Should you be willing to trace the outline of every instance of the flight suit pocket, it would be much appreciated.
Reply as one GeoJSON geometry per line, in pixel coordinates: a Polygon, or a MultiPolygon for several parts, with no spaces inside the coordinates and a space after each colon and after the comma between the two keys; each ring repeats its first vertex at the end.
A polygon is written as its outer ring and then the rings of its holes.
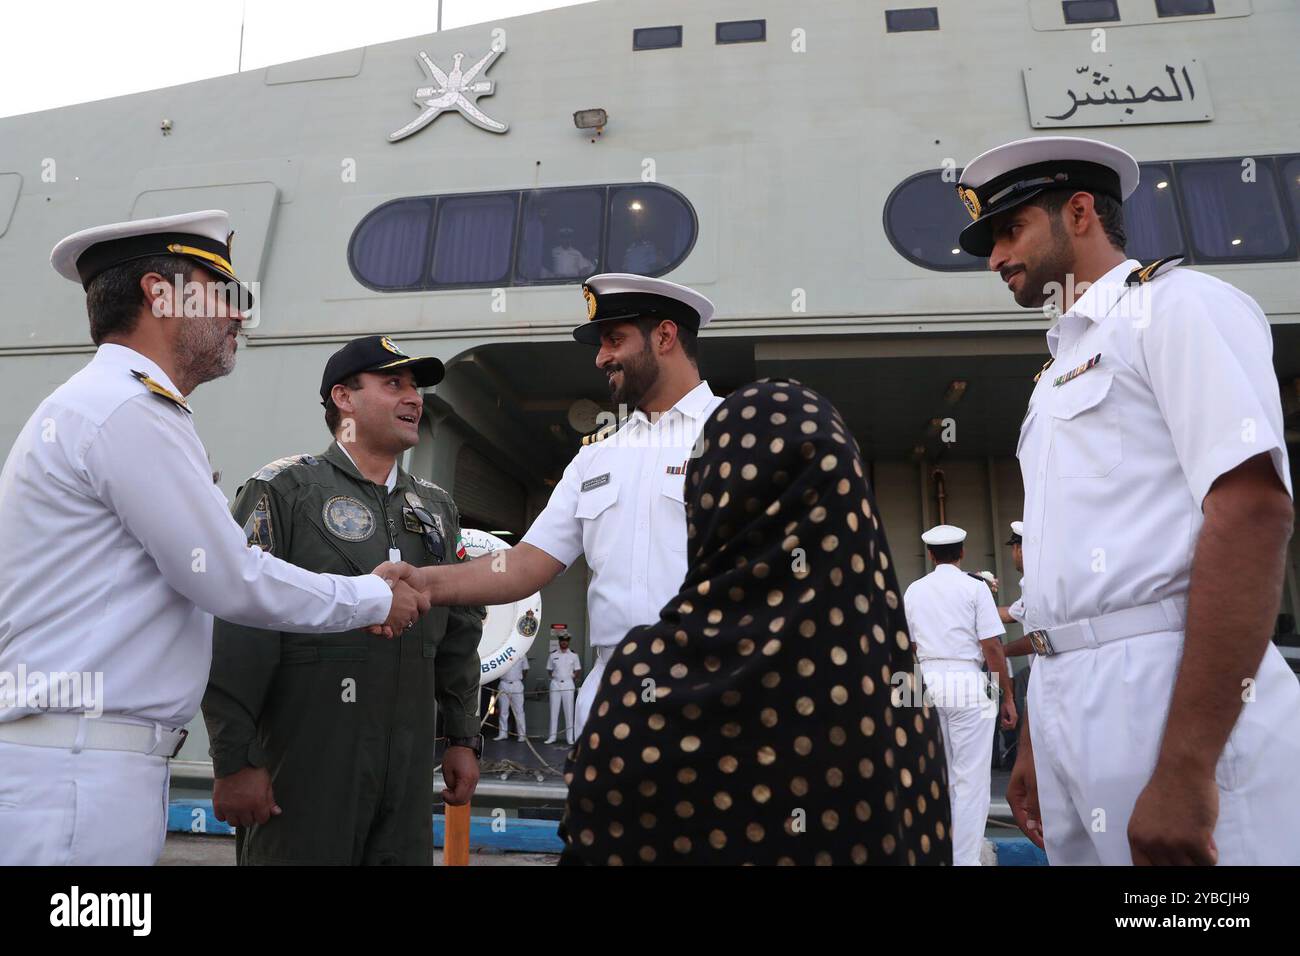
{"type": "Polygon", "coordinates": [[[1056,464],[1056,473],[1060,478],[1105,477],[1122,462],[1122,439],[1118,404],[1106,400],[1113,386],[1114,372],[1098,371],[1086,373],[1060,387],[1052,397],[1050,411],[1054,421],[1052,451],[1056,464]]]}

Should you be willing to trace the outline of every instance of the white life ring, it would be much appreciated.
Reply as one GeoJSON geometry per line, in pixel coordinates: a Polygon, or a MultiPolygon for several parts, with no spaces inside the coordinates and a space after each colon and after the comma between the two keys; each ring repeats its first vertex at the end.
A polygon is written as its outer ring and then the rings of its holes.
{"type": "MultiPolygon", "coordinates": [[[[480,685],[495,681],[521,657],[526,655],[541,627],[542,600],[539,592],[513,603],[488,607],[479,647],[480,667],[480,685]]],[[[490,533],[475,529],[461,529],[462,543],[469,558],[478,558],[498,551],[510,549],[511,545],[490,533]]]]}

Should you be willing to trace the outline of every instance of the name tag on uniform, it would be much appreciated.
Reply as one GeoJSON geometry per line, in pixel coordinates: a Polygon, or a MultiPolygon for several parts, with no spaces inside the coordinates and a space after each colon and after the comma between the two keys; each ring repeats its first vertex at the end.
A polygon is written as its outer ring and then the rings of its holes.
{"type": "Polygon", "coordinates": [[[1098,365],[1102,355],[1099,353],[1078,367],[1056,378],[1053,382],[1053,387],[1059,387],[1083,374],[1098,365]]]}
{"type": "Polygon", "coordinates": [[[581,486],[581,492],[586,492],[607,485],[611,479],[611,473],[604,474],[584,481],[581,486]]]}

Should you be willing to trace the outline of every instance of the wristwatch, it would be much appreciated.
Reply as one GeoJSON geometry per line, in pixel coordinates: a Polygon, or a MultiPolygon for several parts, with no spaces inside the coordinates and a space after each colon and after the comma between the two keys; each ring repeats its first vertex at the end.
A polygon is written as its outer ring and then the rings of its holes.
{"type": "Polygon", "coordinates": [[[481,734],[467,737],[447,737],[447,747],[457,746],[461,746],[469,748],[474,752],[476,759],[481,758],[483,749],[483,736],[481,734]]]}

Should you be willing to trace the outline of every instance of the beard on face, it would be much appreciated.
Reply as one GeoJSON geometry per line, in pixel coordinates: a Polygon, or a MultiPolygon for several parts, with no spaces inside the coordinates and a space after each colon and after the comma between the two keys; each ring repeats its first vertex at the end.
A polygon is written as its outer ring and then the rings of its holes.
{"type": "Polygon", "coordinates": [[[622,384],[617,386],[611,384],[611,398],[614,403],[636,408],[655,384],[659,376],[659,368],[648,338],[642,351],[631,358],[605,371],[622,371],[622,384]]]}
{"type": "Polygon", "coordinates": [[[230,335],[232,327],[240,325],[239,318],[219,317],[182,317],[176,351],[176,357],[180,375],[192,388],[200,384],[229,374],[235,366],[235,347],[230,335]]]}
{"type": "Polygon", "coordinates": [[[1023,276],[1019,290],[1012,293],[1018,306],[1026,308],[1040,308],[1048,299],[1051,293],[1049,286],[1055,284],[1061,288],[1065,288],[1067,275],[1074,269],[1074,257],[1069,238],[1058,214],[1050,216],[1051,228],[1051,242],[1036,260],[1025,260],[1020,266],[1023,276]]]}

